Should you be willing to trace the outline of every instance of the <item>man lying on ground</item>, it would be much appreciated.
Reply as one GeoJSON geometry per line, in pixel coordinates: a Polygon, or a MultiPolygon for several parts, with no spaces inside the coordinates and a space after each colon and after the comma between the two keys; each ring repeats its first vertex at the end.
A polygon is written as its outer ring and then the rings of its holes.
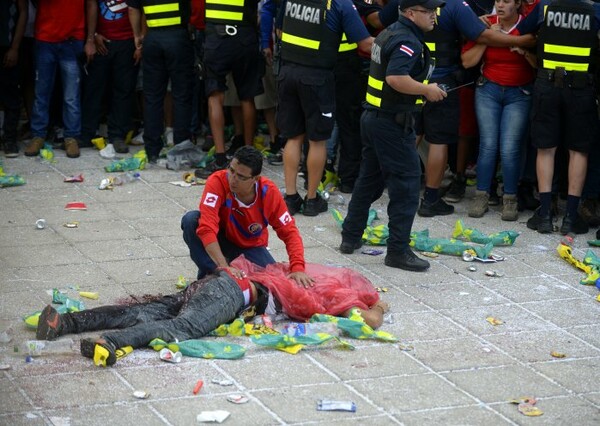
{"type": "Polygon", "coordinates": [[[227,267],[219,270],[214,275],[210,275],[189,285],[184,291],[169,295],[151,297],[149,302],[104,306],[78,312],[59,314],[50,304],[43,310],[39,318],[36,338],[40,340],[53,340],[62,335],[101,330],[120,330],[102,333],[98,339],[81,339],[81,355],[94,359],[96,365],[109,366],[117,362],[117,349],[130,346],[134,349],[147,346],[155,337],[168,342],[201,338],[222,324],[230,323],[248,308],[253,306],[256,314],[271,314],[282,311],[292,318],[304,320],[317,313],[348,317],[353,309],[358,308],[365,322],[374,329],[382,324],[384,314],[388,309],[388,305],[379,299],[378,293],[364,276],[347,268],[338,268],[312,264],[307,264],[307,272],[315,281],[315,287],[305,288],[289,277],[288,265],[280,263],[261,268],[242,258],[232,262],[232,267],[245,272],[245,278],[236,278],[227,267]]]}

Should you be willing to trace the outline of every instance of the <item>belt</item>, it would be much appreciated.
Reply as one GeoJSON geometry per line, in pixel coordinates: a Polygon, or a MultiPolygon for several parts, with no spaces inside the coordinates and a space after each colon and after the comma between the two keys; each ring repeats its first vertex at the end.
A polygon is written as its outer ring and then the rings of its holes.
{"type": "Polygon", "coordinates": [[[537,77],[542,80],[550,82],[554,82],[554,87],[560,87],[583,88],[594,84],[594,75],[586,72],[566,71],[563,69],[539,69],[537,73],[537,77]]]}
{"type": "Polygon", "coordinates": [[[149,27],[149,31],[158,31],[177,30],[186,30],[187,32],[187,26],[179,25],[172,25],[170,26],[163,26],[153,27],[149,27]]]}
{"type": "Polygon", "coordinates": [[[391,112],[380,110],[374,110],[368,109],[367,112],[375,116],[375,117],[388,119],[393,121],[397,124],[402,125],[406,131],[414,126],[414,116],[412,112],[391,112]]]}

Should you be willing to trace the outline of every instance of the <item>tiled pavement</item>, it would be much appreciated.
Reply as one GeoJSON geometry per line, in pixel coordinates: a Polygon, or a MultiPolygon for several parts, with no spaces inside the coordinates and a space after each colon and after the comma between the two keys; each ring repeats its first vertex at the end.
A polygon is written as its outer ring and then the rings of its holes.
{"type": "MultiPolygon", "coordinates": [[[[465,222],[486,232],[511,229],[522,232],[514,247],[496,249],[507,261],[489,266],[478,264],[478,272],[470,272],[461,258],[444,256],[432,260],[430,272],[419,274],[383,267],[383,256],[343,255],[337,251],[341,235],[327,213],[314,218],[296,216],[304,240],[307,261],[349,266],[366,275],[376,286],[390,288],[383,296],[391,305],[391,314],[383,328],[401,339],[400,345],[358,340],[354,351],[344,351],[332,346],[304,350],[295,356],[255,346],[245,338],[227,338],[248,348],[244,359],[234,361],[185,358],[181,364],[164,364],[153,350],[138,350],[112,368],[100,369],[78,354],[41,356],[26,364],[23,352],[14,353],[14,346],[34,337],[19,318],[48,304],[52,287],[62,289],[75,298],[74,286],[101,294],[99,300],[84,300],[88,309],[130,294],[174,292],[178,275],[194,278],[195,270],[181,237],[180,218],[186,210],[196,208],[202,187],[180,188],[168,183],[181,178],[181,173],[155,167],[141,172],[142,180],[108,191],[97,190],[100,180],[108,175],[101,168],[107,163],[93,149],[85,149],[80,159],[71,160],[57,150],[55,164],[24,157],[3,160],[5,172],[22,174],[28,184],[0,190],[0,332],[8,329],[13,341],[0,344],[0,363],[11,367],[0,373],[0,425],[68,424],[73,425],[137,424],[144,425],[192,425],[201,411],[221,409],[232,412],[226,424],[405,424],[409,425],[600,424],[600,333],[600,303],[595,300],[598,289],[578,284],[583,275],[558,257],[554,249],[560,240],[559,234],[543,236],[525,229],[526,213],[514,224],[501,222],[497,207],[481,219],[465,222]],[[316,411],[316,401],[320,398],[355,401],[357,413],[316,411]],[[509,399],[533,395],[544,414],[540,417],[525,417],[509,399]],[[235,392],[246,394],[251,401],[241,406],[226,402],[226,396],[235,392]],[[72,200],[87,203],[88,211],[64,211],[64,205],[72,200]],[[84,183],[63,183],[63,177],[84,173],[84,183]],[[149,391],[150,399],[139,400],[132,397],[133,390],[149,391]],[[223,387],[210,382],[214,379],[233,379],[233,387],[223,387]],[[199,378],[206,384],[197,396],[191,390],[199,378]],[[505,321],[495,328],[485,320],[489,315],[505,321]],[[41,217],[47,220],[47,229],[37,230],[34,222],[41,217]],[[505,273],[502,278],[485,276],[486,268],[505,273]],[[64,222],[79,221],[79,228],[65,228],[64,222]],[[551,351],[566,353],[565,359],[552,358],[551,351]]],[[[416,218],[415,229],[429,228],[431,236],[448,237],[456,220],[467,215],[464,201],[453,216],[430,219],[416,218]]],[[[593,233],[576,238],[574,254],[581,258],[593,233]]],[[[282,243],[272,234],[271,249],[276,259],[287,260],[282,243]]],[[[282,167],[265,166],[265,174],[282,185],[282,167]]],[[[374,205],[385,219],[385,199],[374,205]]]]}

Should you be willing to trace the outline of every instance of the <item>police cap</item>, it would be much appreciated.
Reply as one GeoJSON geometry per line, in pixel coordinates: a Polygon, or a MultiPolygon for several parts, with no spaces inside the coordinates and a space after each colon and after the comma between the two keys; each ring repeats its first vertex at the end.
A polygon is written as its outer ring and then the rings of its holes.
{"type": "Polygon", "coordinates": [[[445,1],[441,0],[399,0],[399,6],[400,10],[405,10],[411,7],[417,6],[421,6],[426,9],[430,10],[434,10],[445,5],[445,1]]]}

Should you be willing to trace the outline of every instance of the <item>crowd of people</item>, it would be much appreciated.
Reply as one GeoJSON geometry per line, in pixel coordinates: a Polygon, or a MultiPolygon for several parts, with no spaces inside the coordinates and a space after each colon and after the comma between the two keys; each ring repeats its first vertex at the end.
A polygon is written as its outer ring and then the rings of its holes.
{"type": "MultiPolygon", "coordinates": [[[[229,2],[194,0],[10,0],[1,4],[1,99],[4,111],[4,156],[17,157],[21,148],[26,156],[37,156],[55,127],[61,127],[62,145],[68,157],[77,158],[81,147],[90,147],[101,123],[106,123],[108,141],[119,154],[128,151],[135,117],[143,119],[142,141],[150,163],[155,163],[165,145],[191,140],[207,149],[214,143],[216,160],[196,173],[201,178],[226,169],[236,148],[254,143],[258,116],[265,117],[270,137],[270,163],[284,165],[285,202],[291,215],[299,213],[313,217],[328,210],[317,189],[327,169],[336,171],[341,191],[365,199],[364,189],[373,197],[355,203],[368,206],[386,186],[391,192],[413,180],[404,190],[409,199],[417,199],[416,214],[425,217],[448,215],[463,200],[467,182],[467,165],[476,165],[477,190],[467,210],[470,217],[481,218],[489,208],[502,202],[502,220],[515,221],[524,209],[536,210],[526,225],[541,233],[552,232],[558,196],[567,197],[561,233],[583,233],[600,224],[600,137],[597,122],[598,5],[584,0],[389,1],[337,0],[332,2],[285,0],[248,0],[231,5],[229,2]],[[399,91],[388,82],[389,69],[375,70],[372,61],[379,56],[385,43],[373,44],[380,31],[408,18],[402,15],[406,10],[429,17],[435,22],[421,37],[428,49],[415,45],[403,51],[409,58],[432,58],[430,73],[424,70],[428,93],[413,90],[405,93],[418,96],[413,108],[399,107],[401,98],[381,100],[375,93],[382,88],[399,91]],[[394,152],[385,147],[369,147],[368,139],[383,136],[366,134],[372,114],[404,113],[396,118],[408,134],[414,130],[420,156],[407,163],[408,157],[394,151],[395,163],[384,166],[381,158],[394,152]],[[224,129],[230,116],[235,124],[235,133],[228,148],[224,129]],[[305,196],[300,195],[297,177],[299,168],[305,171],[305,196]],[[378,151],[378,164],[369,161],[369,149],[378,151]],[[453,179],[449,187],[442,185],[449,168],[453,179]],[[371,185],[355,191],[358,182],[371,185]],[[373,181],[375,168],[383,174],[373,181]],[[425,173],[422,197],[420,176],[425,173]],[[20,117],[27,117],[19,132],[20,117]]],[[[390,217],[414,217],[414,201],[403,206],[389,206],[390,217]]],[[[357,245],[358,228],[362,226],[362,212],[341,248],[348,251],[357,245]]],[[[381,131],[381,123],[375,122],[375,131],[381,131]]]]}
{"type": "MultiPolygon", "coordinates": [[[[327,168],[338,168],[340,191],[352,194],[342,232],[341,253],[350,254],[360,247],[371,204],[388,189],[389,237],[385,265],[415,272],[427,271],[430,263],[416,256],[409,246],[413,218],[449,215],[465,195],[467,164],[476,161],[477,189],[468,209],[469,217],[481,218],[499,200],[498,181],[502,181],[502,220],[515,221],[523,209],[535,210],[526,226],[541,233],[553,232],[557,196],[566,197],[566,209],[560,229],[561,234],[582,234],[600,223],[600,132],[596,62],[599,58],[600,5],[586,0],[503,0],[466,2],[458,0],[389,0],[385,4],[364,0],[263,0],[226,1],[178,0],[13,0],[1,3],[2,102],[4,106],[4,152],[7,159],[19,155],[18,122],[24,110],[31,130],[24,154],[35,157],[46,142],[51,124],[61,121],[66,155],[74,159],[95,138],[99,124],[106,116],[107,138],[119,154],[128,152],[127,135],[132,131],[136,90],[141,81],[144,147],[150,163],[156,163],[165,143],[199,142],[203,122],[207,122],[215,149],[214,161],[195,173],[208,179],[197,210],[186,213],[180,224],[200,279],[185,292],[131,308],[107,307],[75,315],[60,315],[50,307],[41,315],[37,338],[52,339],[62,334],[108,328],[128,328],[123,332],[107,333],[81,350],[104,366],[115,362],[119,346],[142,346],[158,334],[162,339],[201,337],[221,323],[232,320],[240,310],[268,297],[261,309],[274,302],[259,279],[250,280],[234,260],[241,255],[261,269],[276,264],[267,247],[269,225],[285,244],[289,259],[286,279],[309,292],[316,281],[306,270],[302,239],[292,216],[298,213],[315,217],[329,207],[317,190],[327,168]],[[259,104],[269,129],[271,163],[283,162],[285,195],[262,172],[263,154],[253,147],[259,104]],[[229,107],[236,131],[227,150],[224,131],[229,107]],[[297,177],[303,161],[306,179],[306,196],[299,195],[297,177]],[[454,179],[445,191],[442,183],[449,167],[454,179]],[[58,93],[59,115],[52,97],[58,93]],[[537,181],[539,200],[532,196],[537,181]],[[34,30],[26,34],[28,20],[34,30]]],[[[379,326],[386,304],[359,304],[367,322],[379,326]]]]}

